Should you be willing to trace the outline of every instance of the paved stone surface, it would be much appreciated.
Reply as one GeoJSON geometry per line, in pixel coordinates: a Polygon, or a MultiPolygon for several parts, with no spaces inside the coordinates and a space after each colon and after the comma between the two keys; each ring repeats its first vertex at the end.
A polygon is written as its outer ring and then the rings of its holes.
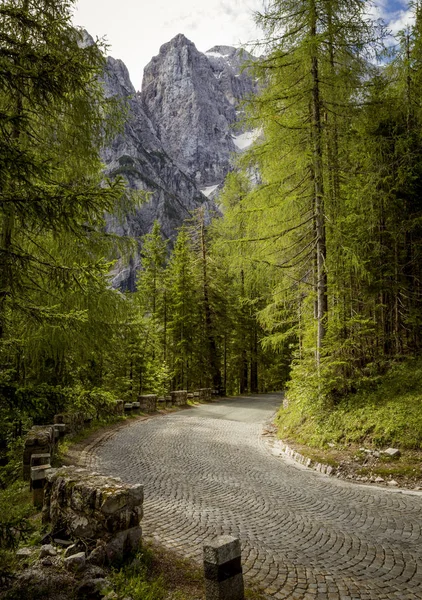
{"type": "Polygon", "coordinates": [[[91,450],[89,466],[108,474],[120,476],[125,482],[145,484],[145,495],[143,527],[147,535],[185,555],[201,561],[203,541],[217,534],[240,536],[245,575],[249,582],[261,586],[268,598],[306,600],[347,600],[422,599],[422,496],[339,481],[292,465],[270,454],[261,435],[262,423],[268,420],[281,400],[279,396],[268,395],[229,400],[135,422],[115,432],[91,450]]]}

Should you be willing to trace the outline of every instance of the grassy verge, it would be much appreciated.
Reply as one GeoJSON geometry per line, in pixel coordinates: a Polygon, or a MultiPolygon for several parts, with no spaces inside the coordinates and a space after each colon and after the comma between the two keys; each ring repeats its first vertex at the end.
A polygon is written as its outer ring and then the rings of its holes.
{"type": "Polygon", "coordinates": [[[281,409],[277,417],[279,436],[283,439],[291,438],[302,444],[315,448],[323,448],[330,445],[341,446],[357,444],[373,447],[396,446],[402,449],[415,450],[422,450],[422,358],[414,358],[394,365],[376,387],[361,390],[355,394],[345,397],[334,407],[324,410],[303,404],[299,406],[293,401],[288,409],[281,409]]]}
{"type": "MultiPolygon", "coordinates": [[[[134,600],[205,600],[204,577],[202,569],[195,562],[182,558],[175,553],[155,544],[146,543],[143,549],[136,557],[134,561],[113,573],[111,580],[116,596],[116,600],[120,600],[128,596],[134,600]]],[[[263,600],[264,596],[256,589],[246,588],[245,593],[246,600],[263,600]]]]}
{"type": "Polygon", "coordinates": [[[202,573],[193,564],[188,561],[180,559],[177,555],[160,547],[145,544],[143,548],[137,555],[134,560],[119,570],[115,570],[110,578],[113,589],[118,599],[130,596],[134,600],[179,600],[200,599],[204,597],[203,590],[202,573]]]}
{"type": "Polygon", "coordinates": [[[104,429],[124,423],[128,420],[135,418],[134,416],[115,416],[104,419],[94,421],[77,433],[72,435],[67,435],[64,439],[60,441],[54,458],[52,466],[56,467],[60,466],[66,462],[66,455],[68,454],[71,447],[80,443],[104,429]]]}

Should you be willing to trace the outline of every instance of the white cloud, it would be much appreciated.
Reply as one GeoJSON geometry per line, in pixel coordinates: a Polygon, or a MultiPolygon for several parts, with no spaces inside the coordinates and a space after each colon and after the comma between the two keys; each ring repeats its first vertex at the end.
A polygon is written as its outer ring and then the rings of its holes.
{"type": "Polygon", "coordinates": [[[388,27],[389,31],[394,35],[406,27],[414,22],[414,10],[409,7],[409,3],[405,0],[378,0],[378,2],[370,7],[369,14],[372,18],[378,19],[382,19],[388,27]]]}
{"type": "Polygon", "coordinates": [[[106,37],[110,46],[109,53],[116,58],[121,58],[128,67],[134,84],[138,90],[141,86],[143,68],[158,51],[161,45],[167,42],[180,32],[194,42],[200,51],[205,51],[217,44],[232,45],[244,44],[258,37],[258,32],[253,21],[252,12],[262,8],[262,0],[156,0],[146,3],[133,0],[78,0],[74,16],[75,24],[85,27],[93,36],[106,37]]]}
{"type": "Polygon", "coordinates": [[[389,24],[389,28],[393,34],[397,34],[399,31],[403,30],[408,26],[414,23],[414,9],[408,9],[406,10],[401,10],[397,11],[390,15],[389,24]]]}
{"type": "MultiPolygon", "coordinates": [[[[94,36],[106,37],[110,45],[109,53],[116,58],[122,59],[129,69],[133,83],[138,90],[141,86],[143,69],[153,56],[158,54],[160,46],[181,32],[196,44],[198,49],[204,52],[215,45],[237,45],[246,44],[262,37],[253,21],[253,11],[262,10],[265,0],[153,0],[149,2],[138,0],[78,0],[74,16],[75,24],[83,26],[94,36]]],[[[382,18],[387,24],[394,35],[412,21],[412,12],[408,7],[407,0],[378,0],[377,4],[369,10],[372,18],[382,18]]]]}

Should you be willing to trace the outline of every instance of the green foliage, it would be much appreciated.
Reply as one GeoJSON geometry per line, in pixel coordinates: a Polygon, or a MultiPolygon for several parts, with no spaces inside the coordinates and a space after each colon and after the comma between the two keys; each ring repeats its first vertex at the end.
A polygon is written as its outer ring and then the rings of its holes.
{"type": "MultiPolygon", "coordinates": [[[[125,257],[135,246],[134,242],[105,232],[105,214],[126,216],[142,198],[126,191],[122,178],[104,180],[100,151],[121,129],[126,109],[112,98],[106,98],[101,78],[105,64],[104,45],[85,38],[85,34],[75,30],[71,22],[72,0],[6,0],[0,6],[0,189],[0,444],[11,446],[13,438],[33,424],[51,421],[56,412],[81,407],[89,414],[105,410],[116,388],[107,385],[106,375],[115,359],[115,349],[119,344],[120,327],[127,319],[126,303],[121,294],[111,288],[109,275],[115,256],[125,257]]],[[[13,477],[15,463],[9,461],[3,478],[13,477]]]]}
{"type": "Polygon", "coordinates": [[[7,444],[6,447],[6,451],[3,457],[7,463],[3,466],[0,466],[0,489],[6,489],[20,479],[22,475],[22,461],[24,442],[22,437],[18,437],[15,439],[6,437],[7,444]]]}
{"type": "Polygon", "coordinates": [[[0,549],[4,550],[15,549],[20,543],[28,540],[28,536],[32,532],[33,528],[28,518],[36,512],[32,505],[30,495],[26,486],[20,481],[9,486],[7,489],[0,491],[0,549]]]}
{"type": "Polygon", "coordinates": [[[124,598],[129,596],[135,600],[164,600],[168,595],[162,577],[152,577],[150,573],[153,557],[151,551],[147,549],[142,549],[137,555],[131,563],[125,566],[120,571],[115,571],[111,579],[113,586],[119,598],[124,598]]]}
{"type": "MultiPolygon", "coordinates": [[[[374,380],[362,381],[358,390],[341,397],[335,406],[326,404],[315,403],[317,376],[310,383],[306,377],[304,386],[292,385],[288,393],[290,404],[289,409],[280,409],[278,414],[279,434],[283,439],[293,435],[299,442],[320,448],[329,442],[339,443],[346,445],[350,443],[371,444],[378,447],[391,445],[406,449],[422,449],[422,413],[420,409],[422,397],[422,358],[408,359],[392,365],[385,375],[374,380]]],[[[295,374],[295,379],[304,374],[304,370],[295,374]]]]}
{"type": "MultiPolygon", "coordinates": [[[[205,211],[199,211],[179,233],[171,253],[157,223],[141,241],[141,266],[135,295],[124,295],[111,288],[109,274],[116,256],[126,259],[135,243],[105,233],[105,213],[124,215],[139,201],[126,191],[123,179],[103,180],[100,150],[121,127],[126,108],[105,97],[100,78],[105,62],[101,43],[90,44],[70,25],[71,0],[7,0],[0,7],[0,169],[0,441],[10,445],[21,430],[62,410],[79,410],[98,416],[117,398],[131,401],[146,393],[167,394],[171,389],[211,387],[237,393],[278,390],[289,380],[288,392],[291,403],[285,426],[291,433],[295,427],[315,443],[322,443],[329,423],[335,438],[353,440],[352,425],[375,441],[401,439],[407,429],[400,409],[372,399],[370,389],[384,380],[393,361],[421,353],[422,281],[422,113],[419,101],[422,89],[421,9],[415,7],[416,24],[398,35],[398,48],[382,68],[374,68],[371,61],[383,48],[383,26],[370,20],[360,0],[271,0],[256,20],[264,29],[265,58],[252,66],[263,85],[259,96],[249,101],[248,124],[263,133],[257,143],[239,158],[237,171],[229,174],[220,200],[224,217],[209,225],[205,211]],[[384,434],[369,414],[376,408],[385,427],[384,434]],[[344,430],[335,424],[341,418],[344,430]]],[[[115,173],[130,176],[137,167],[131,156],[123,156],[115,173]]],[[[417,404],[408,397],[403,404],[417,425],[417,404]]],[[[418,425],[408,444],[419,448],[418,425]]],[[[5,480],[15,475],[13,459],[4,473],[5,480]]]]}
{"type": "Polygon", "coordinates": [[[194,373],[198,366],[197,362],[198,358],[196,340],[200,330],[199,295],[199,288],[195,275],[194,256],[190,238],[186,229],[182,228],[179,233],[167,268],[168,288],[168,308],[169,362],[173,375],[173,383],[174,389],[190,389],[194,380],[194,373]]]}
{"type": "Polygon", "coordinates": [[[81,388],[77,388],[70,390],[69,400],[65,406],[65,410],[69,412],[82,412],[87,415],[97,419],[106,417],[108,415],[112,415],[112,408],[115,404],[116,398],[112,393],[99,388],[93,388],[88,390],[81,388]]]}

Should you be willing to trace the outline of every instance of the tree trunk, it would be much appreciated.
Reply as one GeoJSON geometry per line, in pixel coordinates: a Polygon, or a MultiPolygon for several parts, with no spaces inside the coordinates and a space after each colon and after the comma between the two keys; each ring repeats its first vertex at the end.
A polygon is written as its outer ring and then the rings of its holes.
{"type": "Polygon", "coordinates": [[[251,348],[250,379],[251,379],[250,386],[250,390],[253,394],[258,392],[258,340],[257,325],[255,320],[253,323],[253,328],[251,348]]]}
{"type": "Polygon", "coordinates": [[[203,295],[205,326],[205,331],[208,348],[210,369],[211,371],[212,384],[214,389],[220,390],[221,386],[221,376],[217,346],[213,330],[212,316],[209,298],[209,285],[207,269],[207,250],[205,236],[205,226],[202,214],[200,228],[201,238],[201,244],[203,275],[203,295]]]}
{"type": "Polygon", "coordinates": [[[325,224],[322,144],[321,101],[320,97],[319,66],[316,47],[317,27],[317,17],[315,1],[311,0],[311,39],[314,43],[311,58],[312,96],[311,114],[312,118],[313,158],[314,186],[314,200],[315,222],[317,239],[316,246],[317,278],[317,346],[316,359],[319,366],[322,346],[326,331],[326,321],[328,309],[327,300],[327,277],[325,268],[326,254],[326,243],[325,224]]]}

